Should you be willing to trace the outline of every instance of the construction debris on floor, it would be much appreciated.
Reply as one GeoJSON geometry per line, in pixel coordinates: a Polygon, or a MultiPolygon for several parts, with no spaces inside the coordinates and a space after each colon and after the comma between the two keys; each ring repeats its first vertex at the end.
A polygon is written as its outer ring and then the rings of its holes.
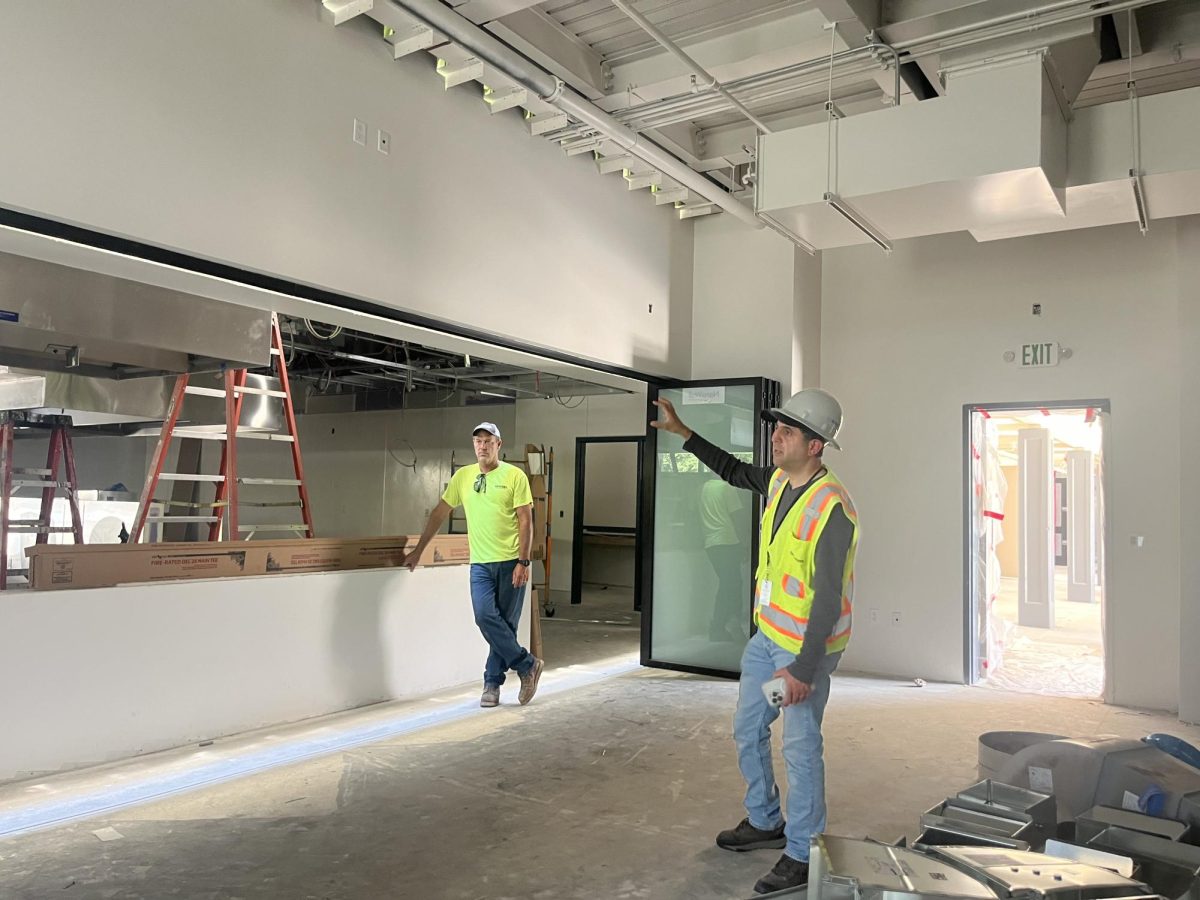
{"type": "Polygon", "coordinates": [[[1003,780],[986,778],[935,805],[920,817],[921,834],[911,846],[822,835],[813,839],[808,892],[814,900],[893,900],[921,897],[946,897],[997,900],[1048,898],[1055,900],[1106,900],[1159,897],[1175,900],[1200,900],[1200,751],[1170,735],[1153,735],[1143,740],[1074,740],[1046,734],[1002,732],[983,735],[980,741],[980,772],[986,775],[998,769],[1003,780]]]}

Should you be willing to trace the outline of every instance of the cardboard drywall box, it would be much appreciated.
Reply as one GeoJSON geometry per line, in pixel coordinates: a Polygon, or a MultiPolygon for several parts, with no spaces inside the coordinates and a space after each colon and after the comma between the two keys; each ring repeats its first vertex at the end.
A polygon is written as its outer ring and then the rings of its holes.
{"type": "MultiPolygon", "coordinates": [[[[40,590],[99,587],[170,580],[382,568],[402,565],[405,556],[417,543],[418,535],[393,537],[232,542],[198,542],[122,545],[42,545],[28,548],[31,589],[40,590]]],[[[422,554],[420,565],[450,565],[470,562],[466,536],[437,535],[422,554]]]]}

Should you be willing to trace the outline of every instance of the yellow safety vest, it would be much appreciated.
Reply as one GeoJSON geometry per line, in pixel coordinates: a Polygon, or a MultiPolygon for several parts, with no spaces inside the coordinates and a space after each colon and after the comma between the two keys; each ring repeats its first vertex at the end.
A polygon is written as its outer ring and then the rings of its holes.
{"type": "Polygon", "coordinates": [[[843,571],[841,616],[826,643],[826,654],[843,651],[849,642],[851,631],[855,555],[858,541],[857,514],[846,488],[830,470],[814,481],[796,502],[772,538],[775,513],[789,477],[781,470],[776,470],[772,480],[762,521],[755,595],[755,622],[767,637],[786,650],[798,654],[802,647],[813,603],[812,585],[815,572],[817,542],[833,511],[840,505],[855,528],[843,571]]]}

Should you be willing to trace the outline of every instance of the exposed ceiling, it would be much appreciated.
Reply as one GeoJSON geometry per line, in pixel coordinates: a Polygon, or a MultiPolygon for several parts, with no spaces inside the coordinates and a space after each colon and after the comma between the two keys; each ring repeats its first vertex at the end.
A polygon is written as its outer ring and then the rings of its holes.
{"type": "Polygon", "coordinates": [[[511,364],[498,362],[294,317],[281,316],[280,322],[289,374],[300,409],[309,413],[498,404],[534,399],[550,399],[568,407],[578,405],[586,396],[625,393],[620,389],[511,364]]]}
{"type": "MultiPolygon", "coordinates": [[[[709,86],[612,0],[443,0],[434,13],[450,8],[565,84],[644,142],[645,138],[709,181],[718,195],[743,193],[758,130],[728,97],[732,96],[772,132],[824,120],[830,96],[839,115],[854,115],[894,104],[910,104],[942,94],[942,64],[1006,52],[1026,32],[1039,30],[1051,44],[1067,22],[1092,28],[1095,52],[1082,61],[1068,103],[1080,107],[1125,99],[1131,70],[1141,96],[1200,85],[1200,4],[1192,0],[755,0],[629,0],[628,5],[718,81],[709,86]],[[858,53],[871,39],[897,47],[858,53]]],[[[405,0],[320,0],[329,22],[374,30],[392,45],[396,57],[424,51],[436,57],[446,89],[473,84],[490,111],[524,115],[532,134],[559,144],[567,155],[593,155],[600,173],[625,177],[631,190],[648,190],[657,204],[670,203],[686,218],[731,209],[658,166],[652,166],[578,116],[567,114],[510,75],[429,26],[420,2],[405,0]]]]}

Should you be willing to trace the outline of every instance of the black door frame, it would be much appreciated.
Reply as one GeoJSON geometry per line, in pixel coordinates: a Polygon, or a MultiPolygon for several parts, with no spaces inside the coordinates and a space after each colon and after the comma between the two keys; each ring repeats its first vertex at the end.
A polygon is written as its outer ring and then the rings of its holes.
{"type": "Polygon", "coordinates": [[[586,460],[587,446],[591,444],[632,443],[636,445],[637,459],[634,472],[637,477],[635,508],[635,525],[631,527],[608,527],[610,531],[633,532],[635,540],[634,554],[635,564],[633,592],[634,596],[634,609],[640,611],[642,607],[642,582],[641,575],[643,564],[642,522],[641,517],[643,486],[642,472],[646,440],[645,436],[622,436],[576,437],[574,514],[572,546],[572,567],[570,603],[575,606],[582,602],[582,585],[586,460]]]}
{"type": "MultiPolygon", "coordinates": [[[[757,388],[754,415],[757,426],[754,432],[754,457],[757,465],[765,465],[765,453],[770,444],[771,425],[761,416],[765,410],[780,405],[781,385],[773,380],[760,377],[742,378],[697,380],[667,384],[650,383],[647,387],[647,418],[646,451],[643,455],[642,474],[643,495],[639,528],[643,534],[642,596],[646,599],[642,612],[640,662],[643,666],[732,679],[740,677],[738,672],[659,661],[652,658],[654,559],[654,519],[656,480],[658,461],[656,430],[649,423],[659,418],[657,409],[654,405],[662,388],[673,389],[750,385],[757,388]]],[[[752,508],[753,520],[756,524],[762,517],[764,498],[755,494],[752,508]]],[[[751,531],[751,561],[757,559],[759,547],[759,528],[753,527],[751,531]]],[[[747,584],[747,613],[752,615],[752,579],[747,584]]]]}

